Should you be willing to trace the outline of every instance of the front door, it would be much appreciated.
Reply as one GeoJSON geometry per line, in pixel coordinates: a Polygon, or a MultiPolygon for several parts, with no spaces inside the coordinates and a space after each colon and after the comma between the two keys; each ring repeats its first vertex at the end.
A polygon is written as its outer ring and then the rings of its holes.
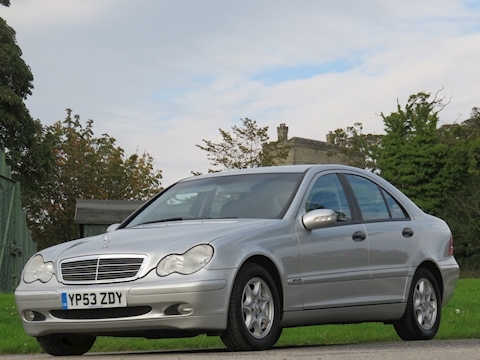
{"type": "Polygon", "coordinates": [[[297,221],[297,234],[301,248],[302,284],[304,309],[310,309],[367,304],[369,300],[369,294],[368,241],[365,228],[362,224],[353,222],[351,207],[341,183],[337,175],[333,173],[327,174],[322,173],[314,179],[303,205],[298,214],[300,220],[302,215],[311,210],[324,208],[334,210],[337,215],[337,224],[330,227],[313,230],[306,230],[300,221],[297,221]]]}

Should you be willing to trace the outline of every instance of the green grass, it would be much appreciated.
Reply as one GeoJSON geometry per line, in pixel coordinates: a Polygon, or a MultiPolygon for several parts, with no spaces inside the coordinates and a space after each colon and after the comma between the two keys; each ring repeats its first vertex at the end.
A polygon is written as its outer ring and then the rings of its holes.
{"type": "Polygon", "coordinates": [[[20,318],[17,312],[15,305],[13,294],[0,294],[0,354],[19,354],[40,352],[40,348],[35,339],[26,335],[21,324],[20,318]]]}
{"type": "MultiPolygon", "coordinates": [[[[379,323],[366,323],[351,325],[329,325],[284,329],[283,333],[276,346],[288,346],[374,342],[400,341],[392,326],[379,323]]],[[[464,339],[480,337],[480,279],[474,279],[464,278],[459,281],[457,290],[451,302],[443,309],[441,327],[435,339],[464,339]]],[[[178,339],[149,340],[141,338],[119,338],[101,337],[97,339],[92,351],[102,351],[111,352],[118,351],[192,349],[202,349],[225,348],[218,337],[199,336],[194,338],[178,339]]],[[[0,294],[0,354],[18,354],[35,353],[42,352],[35,339],[28,336],[24,333],[20,320],[15,308],[13,294],[0,294]]]]}

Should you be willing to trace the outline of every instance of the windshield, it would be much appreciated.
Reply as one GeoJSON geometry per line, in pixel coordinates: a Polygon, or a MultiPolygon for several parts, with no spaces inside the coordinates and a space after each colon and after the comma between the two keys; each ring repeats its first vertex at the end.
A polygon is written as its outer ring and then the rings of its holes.
{"type": "Polygon", "coordinates": [[[203,179],[193,179],[176,184],[164,192],[153,202],[133,219],[126,227],[130,227],[147,223],[193,219],[247,218],[260,218],[267,219],[282,218],[292,200],[302,178],[303,173],[270,173],[268,174],[228,175],[203,179]]]}

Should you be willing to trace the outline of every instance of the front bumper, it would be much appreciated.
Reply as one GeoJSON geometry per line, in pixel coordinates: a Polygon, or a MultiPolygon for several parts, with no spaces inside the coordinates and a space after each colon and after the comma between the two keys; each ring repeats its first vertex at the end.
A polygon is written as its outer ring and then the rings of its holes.
{"type": "Polygon", "coordinates": [[[163,337],[175,336],[176,332],[189,332],[208,333],[226,329],[231,286],[235,275],[235,269],[217,270],[204,270],[188,276],[176,274],[161,278],[152,272],[144,278],[125,283],[68,286],[58,283],[54,277],[49,283],[21,284],[15,292],[15,298],[25,331],[29,335],[37,337],[52,334],[74,334],[87,333],[93,335],[163,337]],[[127,302],[127,308],[107,308],[83,310],[62,310],[61,292],[118,291],[125,290],[127,302]],[[170,310],[178,304],[189,304],[193,309],[192,313],[187,315],[173,314],[170,310]],[[31,322],[25,315],[28,310],[38,315],[31,322]]]}

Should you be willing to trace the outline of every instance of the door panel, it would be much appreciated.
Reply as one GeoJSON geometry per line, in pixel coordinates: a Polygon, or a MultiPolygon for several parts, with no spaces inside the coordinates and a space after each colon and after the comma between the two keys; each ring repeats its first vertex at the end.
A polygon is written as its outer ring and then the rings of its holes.
{"type": "Polygon", "coordinates": [[[345,176],[349,183],[357,201],[369,241],[369,268],[371,273],[370,294],[372,303],[378,303],[399,302],[404,300],[406,283],[413,257],[417,250],[417,234],[415,234],[415,222],[409,219],[408,215],[402,207],[393,197],[371,180],[356,175],[346,174],[345,176]]]}
{"type": "Polygon", "coordinates": [[[364,225],[353,222],[351,208],[338,176],[332,173],[319,176],[314,179],[305,199],[303,208],[299,211],[299,219],[296,230],[301,248],[302,280],[302,286],[305,309],[358,305],[368,303],[369,293],[368,285],[370,274],[368,267],[368,239],[364,225]],[[306,230],[302,225],[301,216],[312,209],[330,209],[335,211],[337,215],[337,225],[314,230],[306,230]]]}
{"type": "Polygon", "coordinates": [[[365,228],[360,224],[344,225],[310,231],[304,229],[297,232],[301,246],[303,293],[305,310],[323,307],[347,306],[367,303],[369,296],[368,283],[370,274],[368,268],[368,239],[361,241],[353,241],[353,234],[358,231],[365,232],[365,228]]]}
{"type": "Polygon", "coordinates": [[[381,222],[364,224],[367,230],[369,239],[370,251],[371,289],[372,302],[379,303],[403,301],[406,283],[413,259],[418,247],[417,235],[415,233],[411,236],[405,236],[401,233],[407,228],[413,230],[412,221],[392,221],[390,222],[381,222]]]}

